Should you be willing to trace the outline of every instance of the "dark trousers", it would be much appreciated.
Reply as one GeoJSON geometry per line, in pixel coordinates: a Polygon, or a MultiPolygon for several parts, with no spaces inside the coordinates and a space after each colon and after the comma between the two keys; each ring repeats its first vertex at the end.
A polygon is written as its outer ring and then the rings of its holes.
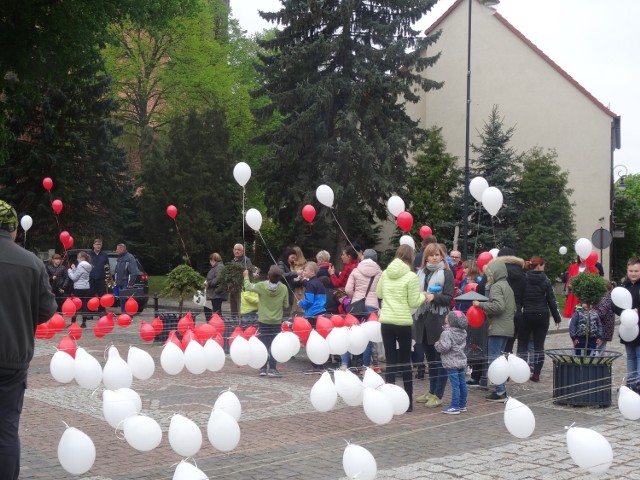
{"type": "Polygon", "coordinates": [[[409,397],[411,406],[413,391],[411,359],[411,349],[412,337],[411,326],[402,326],[382,323],[381,326],[381,331],[386,358],[385,379],[385,383],[395,384],[396,374],[402,374],[405,391],[409,397]],[[396,350],[396,341],[399,347],[396,350]]]}
{"type": "MultiPolygon", "coordinates": [[[[87,307],[87,303],[91,296],[91,289],[75,289],[74,292],[75,296],[79,298],[82,302],[82,307],[76,312],[82,314],[83,324],[89,319],[91,319],[91,315],[89,315],[89,311],[87,307]]],[[[74,315],[72,319],[72,323],[76,321],[76,316],[74,315]]]]}
{"type": "Polygon", "coordinates": [[[15,480],[19,478],[20,460],[19,420],[22,409],[24,394],[27,387],[27,370],[8,370],[0,369],[0,478],[4,480],[15,480]]]}
{"type": "MultiPolygon", "coordinates": [[[[107,293],[106,283],[104,278],[89,278],[90,286],[90,294],[92,297],[95,296],[101,297],[107,293]]],[[[105,312],[105,309],[101,304],[98,309],[98,312],[105,312]]]]}
{"type": "Polygon", "coordinates": [[[518,338],[517,355],[526,360],[528,357],[528,349],[529,339],[533,336],[534,350],[534,368],[533,373],[539,375],[542,369],[544,361],[544,345],[550,322],[549,319],[549,313],[524,313],[523,320],[519,326],[518,333],[518,338]]]}
{"type": "Polygon", "coordinates": [[[275,371],[276,369],[277,363],[271,354],[271,345],[273,340],[282,330],[281,324],[269,324],[258,322],[258,337],[266,347],[269,354],[268,361],[262,368],[266,368],[268,364],[268,366],[270,371],[275,371]]]}
{"type": "Polygon", "coordinates": [[[429,385],[429,392],[441,399],[443,397],[448,378],[448,374],[445,368],[443,367],[440,353],[436,350],[434,345],[426,345],[426,352],[428,365],[429,385]]]}

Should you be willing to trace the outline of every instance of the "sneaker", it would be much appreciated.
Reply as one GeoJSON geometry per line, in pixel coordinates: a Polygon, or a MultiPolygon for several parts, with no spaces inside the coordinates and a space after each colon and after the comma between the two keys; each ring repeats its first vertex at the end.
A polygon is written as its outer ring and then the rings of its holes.
{"type": "Polygon", "coordinates": [[[442,403],[442,399],[441,399],[435,395],[432,395],[430,399],[426,402],[425,406],[429,408],[434,408],[439,407],[442,403]]]}
{"type": "Polygon", "coordinates": [[[426,403],[430,400],[429,399],[433,397],[433,396],[427,389],[423,395],[419,396],[416,400],[416,402],[421,403],[426,403]]]}
{"type": "Polygon", "coordinates": [[[259,376],[267,376],[267,369],[265,368],[261,368],[259,372],[259,376]]]}
{"type": "Polygon", "coordinates": [[[462,407],[458,410],[461,412],[467,412],[467,407],[465,406],[466,407],[462,407]]]}
{"type": "Polygon", "coordinates": [[[86,328],[86,322],[82,322],[81,327],[81,328],[85,329],[83,328],[86,328]]]}
{"type": "Polygon", "coordinates": [[[374,367],[370,367],[372,368],[374,372],[379,373],[383,372],[382,371],[382,368],[378,366],[372,366],[374,367]]]}
{"type": "Polygon", "coordinates": [[[532,373],[530,377],[530,380],[533,382],[539,382],[540,380],[540,375],[536,373],[532,373]]]}
{"type": "Polygon", "coordinates": [[[479,381],[475,379],[471,378],[470,379],[466,381],[467,386],[470,387],[476,387],[480,386],[479,381]]]}
{"type": "Polygon", "coordinates": [[[486,396],[485,398],[490,401],[498,402],[502,403],[506,402],[507,398],[506,392],[501,394],[499,394],[496,392],[492,392],[492,393],[486,396]]]}
{"type": "Polygon", "coordinates": [[[460,409],[458,409],[453,407],[449,407],[442,410],[442,413],[447,414],[456,415],[460,414],[460,409]]]}
{"type": "Polygon", "coordinates": [[[347,371],[348,367],[348,365],[344,364],[343,364],[338,368],[342,371],[347,371]]]}
{"type": "Polygon", "coordinates": [[[325,372],[323,368],[317,368],[315,367],[304,371],[305,376],[306,375],[320,375],[325,372]]]}
{"type": "Polygon", "coordinates": [[[414,405],[410,404],[406,411],[406,413],[414,412],[413,411],[413,406],[414,405]]]}
{"type": "Polygon", "coordinates": [[[269,370],[268,375],[269,377],[280,378],[282,377],[282,374],[277,370],[269,370]]]}

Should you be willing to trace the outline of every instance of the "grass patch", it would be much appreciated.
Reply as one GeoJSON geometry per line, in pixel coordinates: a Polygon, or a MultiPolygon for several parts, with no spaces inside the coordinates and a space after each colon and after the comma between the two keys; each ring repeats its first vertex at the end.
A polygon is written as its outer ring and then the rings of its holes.
{"type": "Polygon", "coordinates": [[[157,293],[159,295],[161,294],[166,285],[168,278],[166,275],[160,275],[156,276],[149,276],[148,279],[149,287],[149,291],[150,297],[157,293]]]}

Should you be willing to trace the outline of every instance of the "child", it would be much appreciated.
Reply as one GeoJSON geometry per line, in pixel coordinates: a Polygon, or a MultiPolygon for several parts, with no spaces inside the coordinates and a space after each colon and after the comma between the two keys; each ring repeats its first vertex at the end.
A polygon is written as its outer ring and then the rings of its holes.
{"type": "Polygon", "coordinates": [[[587,304],[578,304],[575,308],[569,324],[569,332],[574,345],[576,355],[591,355],[594,350],[602,341],[602,324],[596,311],[592,308],[589,312],[589,321],[587,325],[587,304]]]}
{"type": "MultiPolygon", "coordinates": [[[[621,343],[624,344],[627,357],[627,374],[626,381],[629,388],[640,391],[640,333],[633,341],[625,341],[621,339],[621,343]]],[[[631,293],[632,301],[631,309],[638,311],[640,307],[640,258],[632,257],[627,263],[627,274],[621,286],[627,289],[631,293]]],[[[618,315],[622,314],[622,309],[614,304],[613,310],[618,315]]]]}
{"type": "MultiPolygon", "coordinates": [[[[318,263],[309,261],[305,264],[302,274],[305,293],[303,299],[298,301],[299,307],[303,309],[305,316],[315,329],[316,317],[326,312],[326,291],[324,285],[317,276],[319,269],[318,263]]],[[[304,372],[306,374],[321,374],[324,370],[323,365],[312,364],[312,368],[304,372]]]]}
{"type": "Polygon", "coordinates": [[[452,414],[456,415],[467,410],[466,404],[467,400],[467,386],[465,380],[465,374],[467,363],[465,352],[467,334],[466,329],[468,324],[466,316],[461,311],[453,310],[446,316],[444,328],[439,339],[434,345],[436,350],[440,353],[443,366],[446,369],[451,386],[452,392],[452,397],[450,406],[441,411],[445,414],[452,414]]]}
{"type": "Polygon", "coordinates": [[[611,298],[611,291],[615,286],[615,282],[607,282],[608,291],[595,308],[602,323],[603,335],[601,344],[597,347],[598,353],[601,351],[606,349],[608,342],[612,341],[615,325],[615,314],[613,310],[613,304],[611,298]]]}
{"type": "Polygon", "coordinates": [[[281,269],[276,265],[272,265],[268,272],[268,280],[256,283],[251,283],[249,279],[249,270],[243,271],[244,281],[244,287],[246,291],[256,292],[259,296],[258,311],[259,322],[258,323],[258,337],[263,343],[269,352],[269,356],[267,362],[260,370],[259,376],[282,377],[278,371],[276,361],[271,354],[271,344],[276,335],[281,331],[281,327],[284,311],[289,305],[289,297],[287,288],[281,281],[283,273],[281,269]]]}

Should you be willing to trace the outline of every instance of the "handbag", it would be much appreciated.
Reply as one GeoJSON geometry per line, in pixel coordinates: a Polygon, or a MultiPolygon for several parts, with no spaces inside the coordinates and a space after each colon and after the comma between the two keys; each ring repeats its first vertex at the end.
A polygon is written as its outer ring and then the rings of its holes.
{"type": "Polygon", "coordinates": [[[370,277],[370,281],[366,291],[365,296],[361,299],[355,302],[351,302],[346,306],[345,311],[351,314],[365,314],[364,308],[365,310],[366,299],[371,288],[375,276],[370,277]]]}
{"type": "Polygon", "coordinates": [[[206,291],[202,290],[199,290],[194,294],[193,299],[193,303],[198,306],[205,306],[206,304],[206,291]]]}

